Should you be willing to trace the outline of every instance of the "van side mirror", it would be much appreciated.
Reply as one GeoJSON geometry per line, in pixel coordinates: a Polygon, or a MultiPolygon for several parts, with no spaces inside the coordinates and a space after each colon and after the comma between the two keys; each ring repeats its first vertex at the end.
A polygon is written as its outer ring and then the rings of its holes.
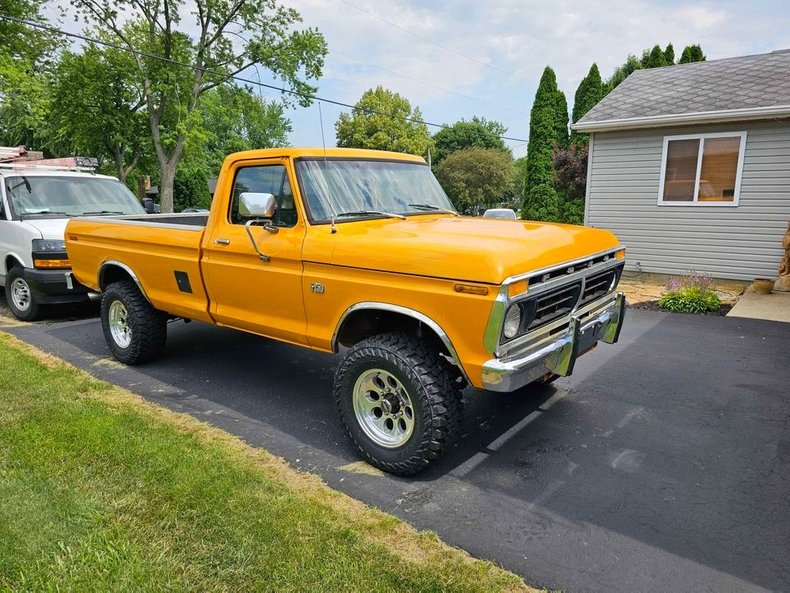
{"type": "Polygon", "coordinates": [[[151,214],[156,213],[156,206],[157,206],[154,202],[153,198],[149,197],[142,198],[142,204],[144,208],[146,213],[151,214]]]}
{"type": "Polygon", "coordinates": [[[242,192],[239,197],[239,213],[241,217],[249,219],[270,219],[274,216],[276,209],[276,199],[271,193],[255,192],[242,192]]]}

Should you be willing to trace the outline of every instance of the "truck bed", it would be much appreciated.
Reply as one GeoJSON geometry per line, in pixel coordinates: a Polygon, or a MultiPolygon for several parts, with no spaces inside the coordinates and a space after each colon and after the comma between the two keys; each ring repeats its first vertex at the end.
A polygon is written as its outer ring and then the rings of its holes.
{"type": "Polygon", "coordinates": [[[208,215],[204,213],[84,217],[70,220],[66,229],[67,248],[75,277],[83,284],[98,291],[106,287],[106,282],[102,284],[102,269],[106,266],[125,267],[134,271],[145,294],[155,307],[185,318],[209,321],[208,302],[200,269],[201,246],[208,215]]]}

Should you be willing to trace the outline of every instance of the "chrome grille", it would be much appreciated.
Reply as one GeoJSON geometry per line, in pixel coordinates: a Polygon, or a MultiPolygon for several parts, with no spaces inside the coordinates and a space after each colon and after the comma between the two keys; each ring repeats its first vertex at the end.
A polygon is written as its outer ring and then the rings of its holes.
{"type": "Polygon", "coordinates": [[[585,287],[582,295],[581,302],[586,303],[604,295],[610,290],[619,274],[622,269],[622,265],[618,267],[595,274],[590,276],[585,279],[585,287]]]}
{"type": "Polygon", "coordinates": [[[533,300],[530,304],[530,309],[533,311],[532,318],[527,328],[528,331],[538,328],[556,319],[569,314],[575,307],[581,291],[581,283],[577,282],[572,284],[563,286],[540,295],[533,300]]]}
{"type": "Polygon", "coordinates": [[[596,265],[609,261],[614,258],[614,253],[609,253],[578,262],[570,266],[561,266],[548,272],[537,274],[529,278],[530,287],[536,287],[543,283],[578,272],[581,272],[596,265]]]}

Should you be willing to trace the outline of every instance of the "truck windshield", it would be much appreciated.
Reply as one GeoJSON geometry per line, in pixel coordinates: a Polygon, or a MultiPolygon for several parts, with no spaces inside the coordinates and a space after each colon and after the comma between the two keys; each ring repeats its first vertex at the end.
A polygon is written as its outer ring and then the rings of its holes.
{"type": "Polygon", "coordinates": [[[454,208],[428,166],[417,162],[370,160],[330,159],[304,159],[297,161],[297,169],[300,186],[312,223],[328,223],[333,216],[347,222],[356,218],[384,217],[396,215],[410,216],[446,212],[456,213],[454,208]]]}
{"type": "Polygon", "coordinates": [[[118,180],[98,177],[21,175],[7,177],[5,181],[7,194],[14,215],[23,218],[78,216],[88,214],[144,214],[145,210],[129,189],[118,180]]]}

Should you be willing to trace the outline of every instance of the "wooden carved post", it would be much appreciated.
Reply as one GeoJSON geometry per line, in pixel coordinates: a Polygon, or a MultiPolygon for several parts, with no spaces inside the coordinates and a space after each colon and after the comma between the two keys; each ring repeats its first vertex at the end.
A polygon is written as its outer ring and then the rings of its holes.
{"type": "Polygon", "coordinates": [[[782,244],[785,251],[784,257],[780,265],[779,272],[779,277],[774,285],[774,290],[784,292],[790,292],[790,223],[788,223],[788,228],[783,240],[782,244]]]}

